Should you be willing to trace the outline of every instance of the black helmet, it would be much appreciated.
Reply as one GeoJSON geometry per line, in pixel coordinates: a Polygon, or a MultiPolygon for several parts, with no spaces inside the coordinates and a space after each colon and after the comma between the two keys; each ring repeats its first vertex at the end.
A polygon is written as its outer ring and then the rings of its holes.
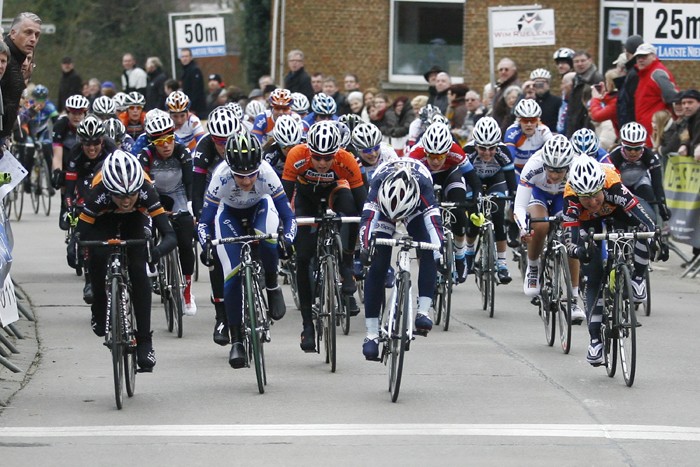
{"type": "Polygon", "coordinates": [[[235,134],[228,138],[225,147],[225,159],[231,170],[235,173],[245,173],[257,170],[261,162],[262,154],[262,149],[259,142],[256,137],[246,131],[239,134],[235,134]]]}

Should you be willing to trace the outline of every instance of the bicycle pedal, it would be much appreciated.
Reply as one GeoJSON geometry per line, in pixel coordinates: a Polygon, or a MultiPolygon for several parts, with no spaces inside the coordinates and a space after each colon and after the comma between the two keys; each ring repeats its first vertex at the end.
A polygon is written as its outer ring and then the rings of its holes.
{"type": "Polygon", "coordinates": [[[536,296],[531,299],[530,303],[535,306],[540,306],[541,304],[541,300],[539,296],[536,296]]]}
{"type": "Polygon", "coordinates": [[[642,327],[642,323],[638,321],[637,320],[635,328],[636,327],[642,327]]]}

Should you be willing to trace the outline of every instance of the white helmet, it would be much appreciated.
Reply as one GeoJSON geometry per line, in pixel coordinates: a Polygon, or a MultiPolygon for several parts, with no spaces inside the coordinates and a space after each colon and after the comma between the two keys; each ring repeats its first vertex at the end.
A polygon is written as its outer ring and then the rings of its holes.
{"type": "Polygon", "coordinates": [[[554,52],[553,57],[554,61],[561,60],[573,60],[573,57],[575,53],[574,50],[573,50],[569,48],[563,47],[554,52]]]}
{"type": "Polygon", "coordinates": [[[145,130],[149,137],[153,139],[163,135],[173,133],[174,131],[174,123],[171,117],[167,113],[163,112],[163,114],[159,114],[149,119],[145,125],[145,130]]]}
{"type": "Polygon", "coordinates": [[[164,116],[168,116],[170,115],[166,112],[160,109],[152,109],[148,111],[147,111],[145,116],[144,119],[144,124],[147,125],[149,121],[157,117],[164,116]]]}
{"type": "Polygon", "coordinates": [[[376,125],[368,123],[359,123],[352,132],[352,141],[355,147],[359,150],[373,148],[380,144],[383,138],[381,131],[376,125]]]}
{"type": "Polygon", "coordinates": [[[295,112],[301,114],[307,114],[309,110],[310,104],[308,98],[303,94],[295,91],[292,95],[292,102],[291,109],[295,112]]]}
{"type": "Polygon", "coordinates": [[[93,101],[92,105],[92,109],[93,113],[99,117],[104,118],[110,117],[116,115],[116,104],[112,98],[108,96],[100,96],[93,101]]]}
{"type": "Polygon", "coordinates": [[[127,109],[128,105],[125,100],[129,97],[126,93],[122,92],[117,92],[113,97],[113,99],[116,105],[117,111],[124,111],[127,109]]]}
{"type": "Polygon", "coordinates": [[[475,124],[472,135],[475,142],[475,144],[483,146],[492,146],[501,142],[502,133],[496,120],[491,117],[481,117],[475,124]]]}
{"type": "Polygon", "coordinates": [[[211,136],[221,138],[227,138],[241,131],[241,124],[232,111],[226,107],[217,107],[208,115],[207,128],[211,136]]]}
{"type": "Polygon", "coordinates": [[[340,147],[341,137],[340,131],[336,122],[329,120],[324,120],[313,124],[308,131],[307,136],[307,141],[309,149],[314,153],[321,155],[331,155],[337,153],[340,147]]]}
{"type": "Polygon", "coordinates": [[[565,168],[570,165],[574,157],[574,151],[573,147],[569,141],[564,135],[556,134],[546,141],[542,148],[541,153],[542,158],[545,165],[554,168],[565,168]]]}
{"type": "Polygon", "coordinates": [[[601,164],[591,157],[577,157],[572,166],[569,175],[568,182],[570,186],[577,195],[582,196],[591,195],[599,191],[603,186],[605,182],[605,172],[601,164]]]}
{"type": "Polygon", "coordinates": [[[243,118],[244,113],[243,109],[239,103],[235,102],[230,102],[225,105],[225,107],[231,110],[239,121],[243,118]]]}
{"type": "Polygon", "coordinates": [[[143,185],[144,181],[144,171],[140,163],[135,156],[119,149],[117,149],[106,157],[103,163],[102,170],[102,180],[105,187],[110,193],[117,195],[130,195],[139,191],[143,185]]]}
{"type": "Polygon", "coordinates": [[[313,112],[317,115],[334,115],[337,110],[337,105],[334,99],[330,96],[322,92],[315,95],[312,100],[311,107],[313,112]]]}
{"type": "Polygon", "coordinates": [[[541,116],[542,112],[541,108],[534,99],[521,99],[516,105],[514,109],[514,113],[516,117],[521,118],[537,118],[541,116]]]}
{"type": "Polygon", "coordinates": [[[417,181],[412,174],[410,168],[406,167],[400,167],[394,172],[388,175],[382,182],[378,191],[377,200],[381,212],[391,220],[397,220],[405,218],[411,214],[419,204],[420,198],[420,189],[417,181]]]}
{"type": "Polygon", "coordinates": [[[449,127],[441,123],[432,123],[426,130],[421,139],[421,143],[426,153],[435,154],[444,154],[450,149],[453,143],[452,136],[449,127]]]}
{"type": "Polygon", "coordinates": [[[551,73],[547,70],[543,68],[537,68],[530,73],[530,78],[531,80],[540,79],[546,79],[547,81],[551,80],[551,73]]]}
{"type": "Polygon", "coordinates": [[[265,103],[259,100],[251,100],[246,106],[245,111],[246,115],[252,119],[254,119],[260,114],[265,112],[266,108],[265,103]]]}
{"type": "Polygon", "coordinates": [[[623,144],[630,145],[643,145],[647,138],[647,131],[644,126],[636,122],[629,122],[623,126],[620,130],[620,138],[623,144]]]}
{"type": "Polygon", "coordinates": [[[87,111],[90,106],[89,100],[85,97],[79,94],[71,96],[67,98],[65,105],[66,109],[71,110],[71,109],[78,110],[83,110],[87,111]]]}
{"type": "Polygon", "coordinates": [[[295,118],[290,115],[282,115],[276,120],[272,134],[274,139],[280,147],[288,147],[296,145],[300,143],[303,135],[301,125],[295,118]]]}
{"type": "Polygon", "coordinates": [[[574,132],[571,138],[571,142],[575,150],[580,153],[586,154],[593,157],[597,156],[600,146],[600,140],[593,130],[587,128],[583,128],[574,132]]]}

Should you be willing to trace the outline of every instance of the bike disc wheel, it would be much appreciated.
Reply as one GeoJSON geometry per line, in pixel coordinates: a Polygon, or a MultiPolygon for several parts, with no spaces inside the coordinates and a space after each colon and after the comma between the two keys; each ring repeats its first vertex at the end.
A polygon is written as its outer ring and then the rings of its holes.
{"type": "Polygon", "coordinates": [[[409,314],[410,298],[409,293],[410,289],[409,284],[410,279],[407,272],[404,271],[399,274],[402,276],[398,293],[393,324],[391,331],[390,360],[390,374],[389,389],[391,396],[391,401],[395,403],[398,399],[401,383],[405,352],[408,342],[408,324],[409,314]]]}
{"type": "Polygon", "coordinates": [[[563,244],[556,253],[555,277],[554,300],[556,300],[556,307],[554,308],[558,324],[561,348],[564,354],[569,354],[571,343],[571,312],[574,299],[570,276],[570,272],[568,264],[568,257],[563,244]]]}
{"type": "Polygon", "coordinates": [[[260,394],[264,394],[263,370],[260,357],[261,347],[260,337],[257,330],[256,304],[252,266],[246,266],[244,272],[245,302],[245,307],[246,319],[249,329],[249,337],[251,345],[252,354],[251,356],[254,362],[257,383],[260,394]]]}
{"type": "Polygon", "coordinates": [[[540,305],[540,316],[543,322],[546,342],[548,346],[552,347],[555,340],[556,332],[555,321],[556,319],[552,308],[557,305],[555,299],[556,269],[556,260],[548,255],[543,263],[543,268],[540,279],[542,285],[539,297],[540,305]]]}
{"type": "Polygon", "coordinates": [[[618,271],[615,301],[615,313],[617,317],[618,323],[616,330],[618,336],[619,354],[621,367],[626,386],[631,387],[634,382],[636,370],[636,331],[637,323],[634,303],[633,302],[633,291],[630,272],[627,266],[623,265],[618,271]]]}
{"type": "Polygon", "coordinates": [[[109,300],[110,306],[110,317],[111,346],[115,400],[117,408],[121,411],[123,403],[124,373],[124,356],[123,351],[124,349],[122,320],[120,311],[121,301],[119,279],[113,278],[110,285],[110,296],[109,300]]]}
{"type": "Polygon", "coordinates": [[[137,368],[136,355],[136,350],[134,329],[135,323],[133,305],[130,299],[129,301],[128,315],[126,315],[126,319],[129,324],[129,331],[125,333],[126,337],[124,357],[124,369],[126,386],[126,390],[128,397],[133,397],[135,390],[137,368]]]}
{"type": "Polygon", "coordinates": [[[446,239],[446,246],[445,250],[446,264],[445,280],[442,299],[441,297],[441,306],[443,309],[443,316],[444,320],[443,325],[443,331],[449,331],[451,304],[451,297],[454,280],[454,241],[451,235],[448,235],[446,239]]]}

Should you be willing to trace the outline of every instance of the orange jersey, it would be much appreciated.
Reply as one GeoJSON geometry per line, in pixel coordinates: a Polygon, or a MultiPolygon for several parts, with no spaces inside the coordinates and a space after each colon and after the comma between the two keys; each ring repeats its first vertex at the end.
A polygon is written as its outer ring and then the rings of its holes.
{"type": "Polygon", "coordinates": [[[302,184],[307,184],[325,186],[344,180],[349,184],[349,188],[353,189],[364,185],[360,168],[355,158],[348,152],[342,149],[338,151],[330,168],[327,173],[321,173],[314,169],[313,163],[311,157],[311,152],[307,144],[300,144],[291,149],[287,156],[282,176],[282,180],[293,181],[302,184]]]}
{"type": "Polygon", "coordinates": [[[602,165],[605,172],[605,181],[603,186],[604,202],[599,212],[593,215],[582,206],[578,197],[568,182],[563,193],[565,203],[564,212],[564,226],[579,225],[580,221],[585,221],[610,215],[619,207],[623,208],[625,211],[629,211],[638,204],[638,200],[622,183],[619,173],[613,167],[602,165]]]}

